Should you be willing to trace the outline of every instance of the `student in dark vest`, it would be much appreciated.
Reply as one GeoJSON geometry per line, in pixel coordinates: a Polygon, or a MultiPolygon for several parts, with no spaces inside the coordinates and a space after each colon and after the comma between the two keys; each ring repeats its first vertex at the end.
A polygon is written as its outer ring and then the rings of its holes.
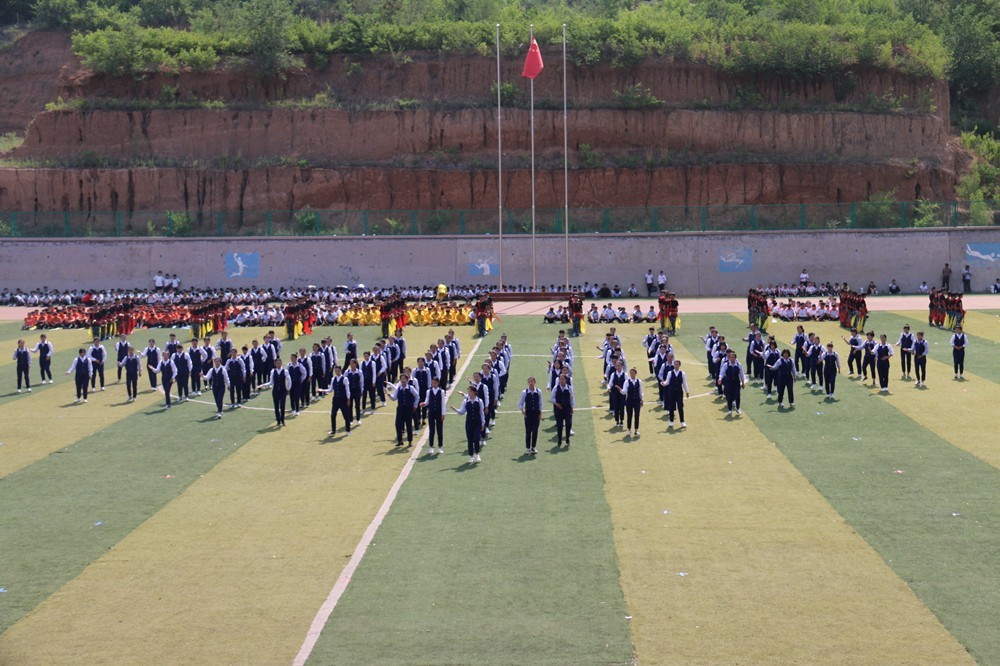
{"type": "Polygon", "coordinates": [[[425,410],[425,418],[429,428],[429,434],[430,452],[435,455],[443,453],[443,433],[444,417],[446,413],[446,394],[440,387],[440,380],[436,377],[431,379],[429,388],[425,394],[424,401],[419,406],[425,410]],[[435,436],[437,440],[437,446],[435,450],[435,436]]]}
{"type": "Polygon", "coordinates": [[[407,438],[407,447],[412,446],[413,436],[413,418],[419,402],[418,390],[409,383],[409,377],[401,373],[398,383],[393,385],[390,390],[389,398],[397,402],[396,416],[395,420],[397,447],[403,446],[403,432],[405,428],[407,438]]]}
{"type": "Polygon", "coordinates": [[[968,345],[968,339],[961,325],[956,325],[954,334],[951,336],[950,343],[953,354],[953,363],[955,375],[955,379],[964,380],[964,366],[966,349],[968,345]]]}
{"type": "Polygon", "coordinates": [[[836,379],[841,370],[839,355],[834,349],[833,342],[826,344],[826,350],[823,355],[822,361],[824,376],[824,388],[827,399],[833,399],[835,391],[836,379]]]}
{"type": "Polygon", "coordinates": [[[115,343],[116,359],[118,365],[117,380],[119,383],[121,380],[123,371],[126,368],[120,364],[126,358],[128,350],[131,346],[127,339],[127,335],[123,333],[119,335],[119,340],[115,343]]]}
{"type": "Polygon", "coordinates": [[[770,397],[774,394],[775,386],[775,376],[774,372],[771,368],[776,364],[781,357],[780,350],[778,349],[776,340],[772,335],[768,341],[768,345],[764,352],[763,357],[764,387],[766,396],[770,397]]]}
{"type": "Polygon", "coordinates": [[[300,399],[300,411],[305,409],[312,403],[312,397],[310,391],[311,380],[314,373],[310,355],[304,347],[299,349],[297,354],[299,363],[305,369],[305,379],[303,383],[300,399]]]}
{"type": "Polygon", "coordinates": [[[100,390],[105,391],[104,365],[107,358],[107,353],[99,337],[94,337],[92,344],[88,351],[90,357],[93,370],[91,381],[91,391],[96,390],[97,379],[100,378],[100,390]]]}
{"type": "Polygon", "coordinates": [[[332,394],[331,409],[331,429],[328,434],[332,436],[336,434],[337,428],[337,416],[339,412],[343,417],[347,436],[351,434],[351,397],[350,380],[344,375],[341,367],[337,364],[333,369],[333,376],[328,389],[320,389],[324,392],[328,392],[332,394]]]}
{"type": "Polygon", "coordinates": [[[415,427],[420,428],[427,419],[428,408],[425,406],[427,393],[431,386],[431,374],[424,357],[418,356],[417,361],[417,368],[412,372],[411,379],[416,381],[419,396],[420,408],[417,413],[416,422],[415,427]]]}
{"type": "Polygon", "coordinates": [[[378,367],[376,363],[372,358],[371,352],[365,351],[360,367],[363,380],[361,408],[364,412],[370,402],[370,411],[373,415],[375,411],[376,395],[376,383],[378,380],[378,367]]]}
{"type": "MultiPolygon", "coordinates": [[[[336,347],[333,345],[331,337],[327,337],[322,342],[321,350],[325,358],[324,370],[325,368],[325,375],[321,380],[323,388],[327,388],[333,376],[333,367],[338,365],[338,356],[336,347]]],[[[345,372],[349,365],[346,359],[342,367],[345,372]]]]}
{"type": "Polygon", "coordinates": [[[151,390],[157,389],[157,373],[150,371],[159,365],[161,352],[157,346],[154,339],[149,339],[147,348],[143,350],[142,354],[146,366],[149,371],[148,374],[151,390]]]}
{"type": "Polygon", "coordinates": [[[229,351],[229,357],[224,366],[229,377],[229,385],[228,385],[230,401],[229,408],[232,409],[240,408],[242,403],[243,365],[236,350],[234,348],[229,351]]]}
{"type": "Polygon", "coordinates": [[[249,401],[251,395],[254,382],[255,372],[255,368],[253,359],[248,347],[245,344],[242,348],[242,353],[239,357],[243,365],[243,373],[242,394],[243,402],[249,401]]]}
{"type": "Polygon", "coordinates": [[[904,325],[903,330],[896,344],[899,349],[900,355],[901,375],[901,379],[907,379],[911,378],[914,338],[911,332],[909,325],[904,325]]]}
{"type": "Polygon", "coordinates": [[[87,354],[83,348],[78,350],[78,357],[75,358],[70,368],[66,373],[67,375],[74,374],[75,378],[77,398],[75,403],[86,403],[88,398],[88,386],[93,373],[91,358],[87,354]]]}
{"type": "Polygon", "coordinates": [[[228,332],[222,331],[220,335],[220,340],[215,344],[215,348],[220,358],[225,359],[231,359],[231,353],[234,349],[234,343],[228,337],[228,332]]]}
{"type": "Polygon", "coordinates": [[[191,365],[190,356],[181,342],[176,345],[176,351],[172,356],[172,360],[174,364],[175,374],[174,380],[177,386],[177,402],[189,400],[189,382],[191,374],[191,365]]]}
{"type": "Polygon", "coordinates": [[[795,370],[798,376],[803,376],[806,366],[806,361],[805,346],[808,342],[808,338],[802,325],[796,326],[796,332],[792,342],[795,352],[794,360],[795,370]]]}
{"type": "Polygon", "coordinates": [[[267,354],[265,348],[260,345],[258,340],[254,339],[251,344],[250,354],[253,361],[254,373],[253,391],[258,394],[264,385],[270,383],[270,374],[266,366],[267,354]]]}
{"type": "Polygon", "coordinates": [[[46,376],[49,384],[53,384],[53,379],[51,371],[51,364],[54,351],[54,347],[45,334],[41,334],[39,341],[31,351],[39,354],[39,365],[41,380],[42,384],[46,383],[46,376]]]}
{"type": "Polygon", "coordinates": [[[201,395],[202,381],[202,377],[206,369],[206,359],[202,349],[198,345],[198,339],[194,339],[188,354],[191,364],[190,376],[191,388],[191,393],[196,396],[201,395]]]}
{"type": "Polygon", "coordinates": [[[279,358],[274,361],[274,366],[266,382],[263,383],[259,386],[269,385],[272,390],[272,397],[277,427],[283,427],[285,424],[285,419],[287,398],[291,388],[291,378],[287,371],[282,365],[281,359],[279,358]]]}
{"type": "Polygon", "coordinates": [[[620,357],[613,361],[613,368],[608,378],[608,387],[611,410],[615,421],[615,426],[619,428],[623,428],[625,424],[625,397],[624,386],[628,376],[624,369],[624,363],[620,357]]]}
{"type": "Polygon", "coordinates": [[[165,410],[171,409],[171,391],[176,373],[176,367],[172,360],[172,354],[168,351],[164,351],[161,357],[160,363],[154,368],[150,368],[150,372],[159,373],[165,397],[165,410]]]}
{"type": "Polygon", "coordinates": [[[673,368],[666,376],[666,408],[668,415],[668,424],[669,428],[674,428],[674,412],[676,411],[679,418],[681,428],[686,428],[684,413],[684,399],[689,396],[689,389],[685,372],[681,370],[682,361],[674,359],[673,368]]]}
{"type": "Polygon", "coordinates": [[[754,382],[760,384],[764,384],[764,354],[767,347],[759,330],[755,332],[753,340],[749,344],[749,353],[750,363],[748,367],[751,371],[754,382]]]}
{"type": "Polygon", "coordinates": [[[720,368],[720,375],[719,382],[723,389],[727,405],[728,415],[732,415],[734,407],[737,415],[741,415],[741,391],[745,386],[746,378],[742,367],[737,359],[736,351],[730,350],[726,360],[720,368]]]}
{"type": "Polygon", "coordinates": [[[292,415],[297,417],[299,414],[300,404],[304,393],[307,389],[308,376],[305,366],[299,362],[297,354],[292,353],[289,358],[289,362],[286,368],[291,378],[292,382],[289,393],[292,415]]]}
{"type": "Polygon", "coordinates": [[[469,387],[467,394],[462,394],[465,398],[459,408],[451,408],[458,414],[467,416],[465,425],[469,458],[469,463],[481,462],[481,443],[483,431],[485,427],[485,412],[482,401],[477,397],[477,391],[475,387],[469,387]]]}
{"type": "Polygon", "coordinates": [[[229,375],[220,358],[216,357],[212,359],[212,366],[204,373],[204,380],[206,388],[210,388],[213,394],[217,411],[216,418],[221,419],[223,415],[223,405],[226,391],[230,385],[229,375]]]}
{"type": "Polygon", "coordinates": [[[815,389],[820,387],[824,380],[823,361],[824,348],[818,335],[811,335],[808,350],[809,358],[810,376],[811,388],[815,389]]]}
{"type": "Polygon", "coordinates": [[[329,357],[324,353],[320,344],[314,343],[309,357],[310,365],[312,369],[310,384],[310,392],[313,399],[319,400],[322,394],[327,392],[322,389],[327,388],[326,381],[327,369],[326,364],[329,357]]]}
{"type": "Polygon", "coordinates": [[[136,399],[138,391],[138,378],[142,373],[142,367],[143,363],[141,358],[135,354],[135,349],[129,345],[124,359],[118,363],[119,370],[124,370],[126,387],[128,397],[127,402],[132,402],[136,399]]]}
{"type": "Polygon", "coordinates": [[[795,364],[791,357],[791,352],[787,349],[782,349],[780,360],[771,366],[775,374],[778,396],[778,409],[783,408],[784,395],[787,389],[790,407],[794,407],[794,381],[796,374],[796,369],[795,364]]]}
{"type": "Polygon", "coordinates": [[[564,373],[558,379],[558,383],[552,391],[551,401],[553,405],[557,432],[557,446],[562,446],[564,429],[566,446],[570,447],[570,438],[572,431],[573,412],[575,407],[575,398],[573,388],[567,384],[567,377],[564,373]]]}
{"type": "Polygon", "coordinates": [[[518,406],[524,418],[525,434],[525,446],[527,454],[537,454],[537,438],[541,420],[542,408],[542,394],[536,385],[536,378],[532,376],[527,379],[527,388],[522,391],[518,406]]]}
{"type": "Polygon", "coordinates": [[[878,383],[880,388],[880,392],[888,393],[889,376],[890,368],[890,360],[893,355],[893,348],[887,341],[887,336],[883,333],[880,337],[880,342],[875,347],[874,352],[876,359],[876,367],[878,375],[878,383]]]}
{"type": "Polygon", "coordinates": [[[629,371],[629,376],[620,390],[626,416],[626,422],[627,430],[630,436],[636,438],[640,437],[639,430],[639,425],[640,415],[644,400],[642,382],[637,376],[637,369],[632,367],[629,371]],[[633,429],[633,420],[634,422],[634,432],[633,429]]]}
{"type": "Polygon", "coordinates": [[[26,347],[24,339],[19,339],[13,354],[12,358],[16,363],[16,370],[17,392],[21,394],[22,388],[22,381],[27,391],[31,393],[30,380],[30,374],[31,354],[30,350],[26,347]]]}
{"type": "Polygon", "coordinates": [[[353,405],[354,419],[356,425],[360,425],[361,421],[361,402],[364,389],[364,379],[356,358],[350,361],[348,369],[343,374],[348,378],[351,404],[353,405]]]}
{"type": "Polygon", "coordinates": [[[176,334],[170,333],[168,337],[168,342],[165,344],[164,351],[170,353],[171,357],[175,356],[179,342],[177,341],[176,334]]]}
{"type": "Polygon", "coordinates": [[[876,360],[875,349],[878,343],[875,339],[875,334],[872,330],[866,334],[866,338],[862,343],[863,354],[862,369],[863,380],[867,380],[870,369],[873,386],[877,383],[876,368],[876,360]]]}
{"type": "Polygon", "coordinates": [[[345,365],[349,366],[351,361],[358,359],[358,345],[354,338],[354,334],[348,332],[344,348],[345,356],[345,365]]]}
{"type": "Polygon", "coordinates": [[[843,341],[849,345],[848,365],[849,369],[848,377],[852,377],[855,373],[860,376],[862,372],[862,357],[864,348],[864,344],[861,339],[856,328],[851,328],[851,336],[849,339],[841,336],[843,341]]]}
{"type": "Polygon", "coordinates": [[[916,339],[913,346],[914,364],[916,379],[916,386],[921,387],[926,387],[926,376],[927,356],[929,352],[929,344],[924,338],[924,333],[918,330],[916,339]]]}

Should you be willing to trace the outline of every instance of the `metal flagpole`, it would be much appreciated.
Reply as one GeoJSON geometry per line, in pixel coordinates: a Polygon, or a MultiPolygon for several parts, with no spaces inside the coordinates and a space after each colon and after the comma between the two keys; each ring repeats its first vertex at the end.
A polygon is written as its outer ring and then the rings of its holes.
{"type": "Polygon", "coordinates": [[[570,291],[570,281],[569,234],[569,213],[568,190],[568,119],[567,96],[567,59],[566,24],[563,24],[563,60],[562,64],[563,76],[563,107],[564,169],[564,243],[566,291],[570,291]]]}
{"type": "MultiPolygon", "coordinates": [[[[532,276],[532,285],[533,291],[536,287],[536,260],[535,251],[536,229],[536,208],[535,185],[535,134],[534,111],[534,76],[530,80],[530,126],[531,166],[531,254],[532,276]]],[[[532,44],[534,40],[533,33],[533,24],[529,25],[530,31],[529,44],[532,44]]]]}
{"type": "Polygon", "coordinates": [[[499,249],[499,289],[503,291],[503,200],[502,177],[502,126],[501,83],[500,26],[499,22],[496,27],[497,86],[497,108],[498,170],[497,186],[498,190],[498,227],[499,249]]]}

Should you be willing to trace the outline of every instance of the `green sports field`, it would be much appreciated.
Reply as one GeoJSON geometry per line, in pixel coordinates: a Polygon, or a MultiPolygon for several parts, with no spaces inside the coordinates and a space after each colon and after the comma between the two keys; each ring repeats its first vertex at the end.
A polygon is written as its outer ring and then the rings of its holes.
{"type": "MultiPolygon", "coordinates": [[[[577,407],[572,448],[557,448],[548,408],[537,456],[526,456],[517,398],[529,375],[541,376],[557,330],[534,317],[506,316],[482,343],[460,328],[463,359],[479,361],[502,331],[515,349],[509,389],[480,465],[466,462],[463,417],[446,418],[444,455],[395,448],[391,402],[348,435],[329,436],[329,398],[275,429],[268,391],[217,421],[208,395],[164,412],[163,397],[140,378],[140,399],[130,404],[111,371],[107,390],[78,406],[67,367],[87,336],[75,331],[54,331],[56,383],[17,395],[10,352],[22,335],[33,345],[38,334],[1,323],[0,394],[0,664],[405,664],[631,664],[830,663],[905,664],[1000,663],[1000,439],[995,422],[1000,396],[1000,316],[983,310],[968,314],[969,351],[964,382],[952,379],[949,332],[927,329],[931,352],[926,389],[902,380],[894,359],[888,396],[847,375],[845,346],[833,322],[808,326],[825,341],[834,339],[845,363],[833,401],[797,382],[795,410],[781,410],[754,385],[743,392],[743,415],[729,417],[709,386],[700,336],[713,324],[732,341],[747,334],[742,314],[685,314],[674,346],[689,375],[688,429],[669,431],[649,379],[639,440],[612,426],[596,350],[606,326],[574,340],[577,407]]],[[[923,331],[922,312],[877,312],[868,326],[895,341],[904,322],[923,331]]],[[[618,328],[630,363],[647,377],[641,325],[618,328]]],[[[437,327],[406,331],[411,357],[445,332],[437,327]]],[[[295,348],[331,334],[339,349],[348,330],[322,327],[295,348]]],[[[787,347],[795,325],[774,322],[769,329],[787,347]]],[[[262,335],[262,329],[230,329],[239,345],[262,335]]],[[[163,344],[169,330],[133,334],[139,348],[151,336],[163,344]]],[[[352,328],[364,348],[375,340],[372,328],[352,328]]]]}

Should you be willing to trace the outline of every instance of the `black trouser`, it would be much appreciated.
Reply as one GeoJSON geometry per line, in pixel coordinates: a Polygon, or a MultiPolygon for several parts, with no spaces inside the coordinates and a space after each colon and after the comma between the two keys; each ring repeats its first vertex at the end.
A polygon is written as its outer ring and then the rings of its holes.
{"type": "Polygon", "coordinates": [[[650,373],[653,374],[655,369],[654,370],[655,355],[651,357],[649,355],[647,358],[650,373]]]}
{"type": "Polygon", "coordinates": [[[509,375],[509,373],[505,373],[499,377],[499,389],[500,397],[503,397],[506,393],[509,375]]]}
{"type": "Polygon", "coordinates": [[[30,388],[30,379],[29,374],[30,366],[24,365],[18,365],[16,369],[17,381],[17,389],[21,391],[22,385],[22,377],[25,388],[30,388]]]}
{"type": "Polygon", "coordinates": [[[926,379],[926,370],[927,360],[926,356],[922,356],[915,359],[915,372],[917,381],[924,382],[926,379]]]}
{"type": "Polygon", "coordinates": [[[961,349],[953,349],[953,362],[955,374],[964,374],[964,370],[965,348],[961,349]]]}
{"type": "Polygon", "coordinates": [[[835,363],[827,362],[824,369],[824,383],[825,393],[829,395],[833,395],[835,391],[835,387],[837,375],[837,368],[835,363]]]}
{"type": "Polygon", "coordinates": [[[397,409],[395,421],[397,446],[402,445],[403,439],[403,432],[405,428],[408,444],[412,444],[413,436],[413,415],[412,410],[397,409]]]}
{"type": "Polygon", "coordinates": [[[51,360],[50,356],[45,358],[40,358],[39,363],[41,379],[44,383],[47,377],[50,381],[53,379],[51,371],[51,360]]]}
{"type": "Polygon", "coordinates": [[[482,431],[478,423],[466,421],[466,429],[468,453],[471,456],[481,453],[481,443],[482,431]]]}
{"type": "Polygon", "coordinates": [[[763,358],[755,355],[751,360],[753,378],[757,380],[762,379],[764,375],[764,362],[763,358]]]}
{"type": "Polygon", "coordinates": [[[162,384],[164,392],[166,404],[167,408],[171,406],[171,391],[173,380],[171,379],[163,379],[162,384]]]}
{"type": "Polygon", "coordinates": [[[285,419],[286,405],[288,392],[283,385],[280,386],[276,385],[272,391],[272,398],[274,406],[275,417],[278,424],[285,424],[285,419]]]}
{"type": "Polygon", "coordinates": [[[627,429],[632,431],[634,419],[635,430],[639,430],[639,423],[641,408],[640,404],[636,401],[631,403],[626,400],[624,405],[627,421],[627,429]]]}
{"type": "Polygon", "coordinates": [[[152,389],[156,389],[158,384],[157,383],[157,373],[150,371],[146,374],[148,374],[148,378],[152,389]]]}
{"type": "Polygon", "coordinates": [[[780,377],[777,380],[778,400],[779,404],[783,403],[785,391],[787,390],[790,404],[794,404],[794,382],[792,378],[788,378],[784,379],[780,377]]]}
{"type": "Polygon", "coordinates": [[[439,414],[433,414],[428,416],[429,434],[429,441],[432,447],[436,435],[438,442],[437,446],[443,449],[443,417],[439,414]]]}
{"type": "MultiPolygon", "coordinates": [[[[117,379],[120,383],[124,368],[123,366],[118,366],[117,371],[117,379]]],[[[118,363],[121,363],[124,359],[124,357],[118,359],[118,363]]],[[[44,371],[43,369],[43,380],[44,378],[44,371]]],[[[127,372],[126,375],[127,377],[127,372]]]]}
{"type": "Polygon", "coordinates": [[[625,419],[625,397],[621,395],[617,392],[617,387],[615,387],[611,396],[611,406],[616,424],[624,423],[625,419]]]}
{"type": "Polygon", "coordinates": [[[575,336],[581,336],[581,319],[574,316],[572,319],[572,334],[575,336]]]}
{"type": "Polygon", "coordinates": [[[706,350],[706,354],[707,364],[709,370],[710,376],[714,379],[718,379],[716,364],[715,366],[713,355],[711,351],[706,350]]]}
{"type": "Polygon", "coordinates": [[[240,404],[242,401],[242,376],[238,375],[232,376],[231,374],[230,379],[230,388],[229,386],[230,400],[230,404],[240,404]]]}
{"type": "Polygon", "coordinates": [[[557,430],[557,440],[560,445],[563,440],[563,431],[565,427],[566,442],[569,443],[570,437],[570,433],[572,429],[572,420],[573,412],[571,408],[560,407],[556,406],[554,410],[557,430]]]}
{"type": "Polygon", "coordinates": [[[218,413],[222,413],[226,388],[224,384],[220,384],[217,386],[213,384],[212,389],[214,398],[218,413]]]}
{"type": "Polygon", "coordinates": [[[768,395],[771,393],[775,383],[775,374],[774,370],[768,369],[766,366],[763,373],[763,375],[765,386],[765,390],[768,395]]]}
{"type": "Polygon", "coordinates": [[[331,431],[336,434],[337,426],[337,417],[338,413],[342,415],[345,423],[346,432],[350,434],[351,428],[351,418],[350,401],[343,398],[333,398],[331,408],[331,431]]]}
{"type": "Polygon", "coordinates": [[[315,373],[311,378],[310,382],[311,384],[311,397],[319,399],[319,390],[326,388],[325,380],[325,376],[321,376],[315,373]]]}
{"type": "Polygon", "coordinates": [[[138,374],[131,374],[126,371],[126,381],[125,379],[127,393],[128,397],[133,399],[137,397],[138,387],[137,389],[138,381],[138,374]]]}
{"type": "Polygon", "coordinates": [[[675,409],[678,413],[679,419],[681,422],[685,422],[684,413],[684,398],[682,392],[668,391],[666,402],[666,407],[668,414],[668,422],[672,423],[674,420],[674,415],[675,409]]]}
{"type": "Polygon", "coordinates": [[[361,408],[365,409],[369,401],[373,412],[375,408],[375,403],[376,389],[374,384],[366,384],[363,391],[361,401],[361,408]]]}
{"type": "Polygon", "coordinates": [[[189,374],[181,374],[179,372],[176,378],[177,392],[178,401],[179,400],[189,397],[189,387],[188,389],[189,378],[189,374]]]}
{"type": "MultiPolygon", "coordinates": [[[[375,388],[379,398],[380,402],[384,404],[386,400],[384,386],[385,388],[385,378],[380,376],[377,380],[375,388]]],[[[374,399],[372,402],[372,406],[374,409],[374,399]]]]}
{"type": "Polygon", "coordinates": [[[88,395],[88,386],[90,378],[86,375],[76,374],[76,387],[77,399],[87,399],[88,395]]]}
{"type": "Polygon", "coordinates": [[[888,388],[890,364],[888,358],[884,359],[878,359],[877,364],[878,380],[880,388],[888,388]]]}
{"type": "Polygon", "coordinates": [[[248,373],[244,379],[242,384],[243,398],[244,402],[248,401],[250,397],[253,380],[253,374],[248,373]]]}
{"type": "Polygon", "coordinates": [[[908,375],[911,373],[912,365],[912,353],[908,350],[901,350],[900,358],[901,370],[902,374],[908,375]]]}
{"type": "Polygon", "coordinates": [[[862,364],[862,372],[865,379],[868,379],[868,369],[871,368],[871,376],[874,381],[876,374],[876,362],[874,354],[866,354],[862,364]]]}
{"type": "Polygon", "coordinates": [[[820,384],[823,380],[823,363],[820,359],[812,358],[810,364],[810,380],[812,384],[820,384]]]}
{"type": "Polygon", "coordinates": [[[724,381],[723,384],[727,407],[730,412],[734,406],[738,411],[741,407],[741,387],[739,381],[724,381]]]}
{"type": "Polygon", "coordinates": [[[293,381],[290,391],[291,410],[297,413],[300,409],[303,391],[303,386],[301,383],[293,381]]]}
{"type": "Polygon", "coordinates": [[[852,349],[848,356],[848,362],[849,372],[853,373],[855,372],[860,375],[862,370],[862,355],[860,351],[852,349]]]}
{"type": "Polygon", "coordinates": [[[537,440],[541,416],[540,412],[525,412],[524,416],[525,438],[525,446],[528,451],[537,447],[537,440]]]}
{"type": "Polygon", "coordinates": [[[100,381],[100,385],[103,389],[105,385],[104,372],[104,367],[103,363],[99,364],[97,363],[93,363],[94,371],[91,377],[91,389],[94,389],[96,385],[98,377],[99,375],[100,381]]]}
{"type": "Polygon", "coordinates": [[[802,373],[807,366],[807,358],[802,348],[800,347],[796,347],[794,357],[795,369],[796,373],[802,373]]]}
{"type": "Polygon", "coordinates": [[[486,333],[486,317],[484,316],[476,317],[477,331],[479,337],[485,337],[486,333]]]}
{"type": "Polygon", "coordinates": [[[200,368],[198,369],[192,368],[191,375],[191,391],[200,392],[202,388],[202,373],[200,368]]]}

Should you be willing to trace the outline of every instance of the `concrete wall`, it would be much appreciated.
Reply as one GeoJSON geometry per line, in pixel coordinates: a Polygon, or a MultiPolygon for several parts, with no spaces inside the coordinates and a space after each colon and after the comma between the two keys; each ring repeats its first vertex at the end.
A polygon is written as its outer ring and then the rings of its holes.
{"type": "MultiPolygon", "coordinates": [[[[178,274],[186,285],[238,286],[333,285],[339,284],[396,285],[496,283],[500,257],[497,237],[256,238],[127,240],[105,239],[0,241],[0,285],[12,288],[99,288],[150,285],[157,270],[178,274]],[[240,271],[234,252],[243,264],[243,277],[233,276],[240,271]]],[[[955,268],[955,285],[962,265],[973,264],[975,289],[983,290],[1000,275],[1000,228],[934,230],[787,232],[574,236],[569,240],[571,283],[605,282],[626,287],[633,282],[641,288],[645,269],[665,270],[671,287],[684,296],[742,295],[752,285],[795,281],[804,266],[816,280],[847,281],[858,288],[873,279],[882,288],[894,277],[907,293],[914,291],[921,280],[936,284],[945,261],[955,268]],[[985,258],[967,257],[966,244],[974,246],[985,258]]],[[[565,273],[564,238],[547,236],[536,238],[535,267],[537,284],[563,284],[565,273]]],[[[531,284],[532,274],[530,237],[504,237],[503,272],[505,284],[531,284]]]]}

